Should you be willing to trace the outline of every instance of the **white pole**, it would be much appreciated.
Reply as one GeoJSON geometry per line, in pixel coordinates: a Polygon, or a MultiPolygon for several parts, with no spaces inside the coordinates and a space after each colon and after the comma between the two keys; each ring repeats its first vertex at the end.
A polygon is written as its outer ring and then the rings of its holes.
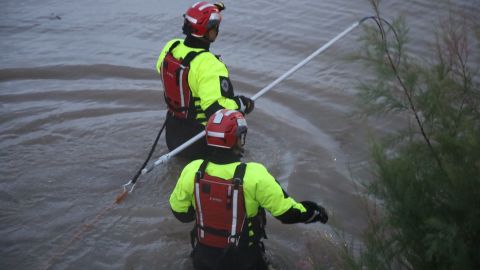
{"type": "MultiPolygon", "coordinates": [[[[316,56],[323,52],[327,49],[334,43],[350,32],[364,21],[364,19],[354,23],[349,27],[314,52],[302,61],[286,72],[281,76],[260,91],[252,97],[252,101],[257,99],[264,94],[269,91],[275,86],[293,73],[303,66],[311,60],[316,56]]],[[[148,173],[155,167],[166,162],[168,160],[198,140],[205,135],[205,131],[203,131],[198,134],[187,141],[175,149],[168,153],[163,155],[156,161],[150,166],[143,169],[142,171],[142,175],[148,173]]]]}
{"type": "Polygon", "coordinates": [[[321,47],[295,66],[286,72],[281,76],[260,91],[252,97],[253,101],[257,99],[264,94],[269,91],[275,86],[307,63],[311,60],[316,56],[323,52],[327,49],[334,43],[351,31],[358,26],[361,22],[356,22],[321,47]]]}
{"type": "Polygon", "coordinates": [[[166,161],[194,143],[204,136],[205,136],[205,131],[203,131],[198,134],[187,141],[170,152],[161,156],[160,158],[155,161],[152,165],[148,166],[142,170],[141,175],[145,174],[149,172],[155,167],[166,162],[166,161]]]}

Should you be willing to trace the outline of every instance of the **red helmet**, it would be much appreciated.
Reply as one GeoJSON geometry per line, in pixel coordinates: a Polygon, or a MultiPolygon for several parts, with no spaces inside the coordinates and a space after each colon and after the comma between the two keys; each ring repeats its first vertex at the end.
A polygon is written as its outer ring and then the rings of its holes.
{"type": "Polygon", "coordinates": [[[191,34],[196,37],[203,37],[208,30],[219,25],[222,18],[220,14],[220,10],[216,5],[205,2],[197,2],[188,9],[184,15],[186,22],[187,20],[191,29],[191,34]]]}
{"type": "Polygon", "coordinates": [[[239,137],[242,141],[242,145],[244,144],[247,131],[247,124],[243,114],[237,111],[233,110],[222,109],[218,111],[210,117],[208,122],[206,126],[206,140],[208,145],[216,147],[225,148],[229,149],[235,146],[239,137]]]}

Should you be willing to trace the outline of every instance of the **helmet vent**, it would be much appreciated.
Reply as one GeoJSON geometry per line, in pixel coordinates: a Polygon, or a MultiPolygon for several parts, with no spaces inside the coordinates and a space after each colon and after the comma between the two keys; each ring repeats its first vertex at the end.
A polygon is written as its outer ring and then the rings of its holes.
{"type": "Polygon", "coordinates": [[[209,7],[216,7],[212,4],[208,3],[206,4],[205,4],[199,7],[200,12],[201,11],[206,8],[209,7]]]}

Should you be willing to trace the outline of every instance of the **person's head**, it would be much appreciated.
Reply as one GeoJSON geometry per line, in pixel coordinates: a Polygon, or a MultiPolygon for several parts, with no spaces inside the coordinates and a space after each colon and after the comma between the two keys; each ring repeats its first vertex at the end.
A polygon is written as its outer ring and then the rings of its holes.
{"type": "Polygon", "coordinates": [[[183,33],[198,38],[202,39],[208,42],[214,42],[218,34],[220,22],[221,22],[222,18],[219,7],[224,8],[223,5],[216,5],[201,1],[194,4],[189,8],[184,15],[183,33]]]}
{"type": "Polygon", "coordinates": [[[233,151],[237,154],[243,153],[243,148],[245,141],[248,128],[246,120],[243,115],[243,114],[237,111],[224,109],[218,111],[209,118],[206,127],[206,140],[208,145],[212,147],[224,149],[229,149],[233,151]]]}

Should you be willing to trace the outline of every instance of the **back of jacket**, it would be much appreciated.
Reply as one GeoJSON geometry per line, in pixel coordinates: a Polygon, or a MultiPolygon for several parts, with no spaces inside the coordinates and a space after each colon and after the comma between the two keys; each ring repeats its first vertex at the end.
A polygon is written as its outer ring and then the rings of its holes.
{"type": "MultiPolygon", "coordinates": [[[[280,216],[292,208],[297,210],[302,213],[307,212],[302,204],[297,202],[292,198],[286,195],[279,184],[263,165],[253,162],[248,162],[246,169],[243,184],[247,217],[253,217],[257,215],[260,206],[270,212],[275,217],[280,216]]],[[[195,160],[190,163],[184,168],[172,193],[169,200],[172,210],[178,213],[187,213],[190,207],[195,207],[194,196],[194,184],[195,174],[198,170],[203,160],[195,160]]],[[[241,162],[236,162],[228,164],[217,164],[210,162],[205,170],[209,175],[225,179],[232,179],[235,171],[236,166],[241,162]]]]}
{"type": "MultiPolygon", "coordinates": [[[[234,96],[233,87],[229,79],[229,73],[224,63],[219,60],[216,56],[209,52],[198,54],[191,62],[190,65],[190,71],[188,77],[188,81],[193,97],[195,101],[197,121],[205,125],[208,117],[218,109],[218,106],[228,109],[238,109],[237,103],[232,99],[234,96]]],[[[166,44],[161,52],[156,65],[157,72],[161,74],[161,67],[166,54],[175,41],[180,41],[180,44],[173,49],[172,53],[175,59],[184,59],[189,52],[194,51],[198,52],[204,50],[201,48],[192,48],[185,45],[183,40],[179,39],[173,39],[166,44]]]]}

